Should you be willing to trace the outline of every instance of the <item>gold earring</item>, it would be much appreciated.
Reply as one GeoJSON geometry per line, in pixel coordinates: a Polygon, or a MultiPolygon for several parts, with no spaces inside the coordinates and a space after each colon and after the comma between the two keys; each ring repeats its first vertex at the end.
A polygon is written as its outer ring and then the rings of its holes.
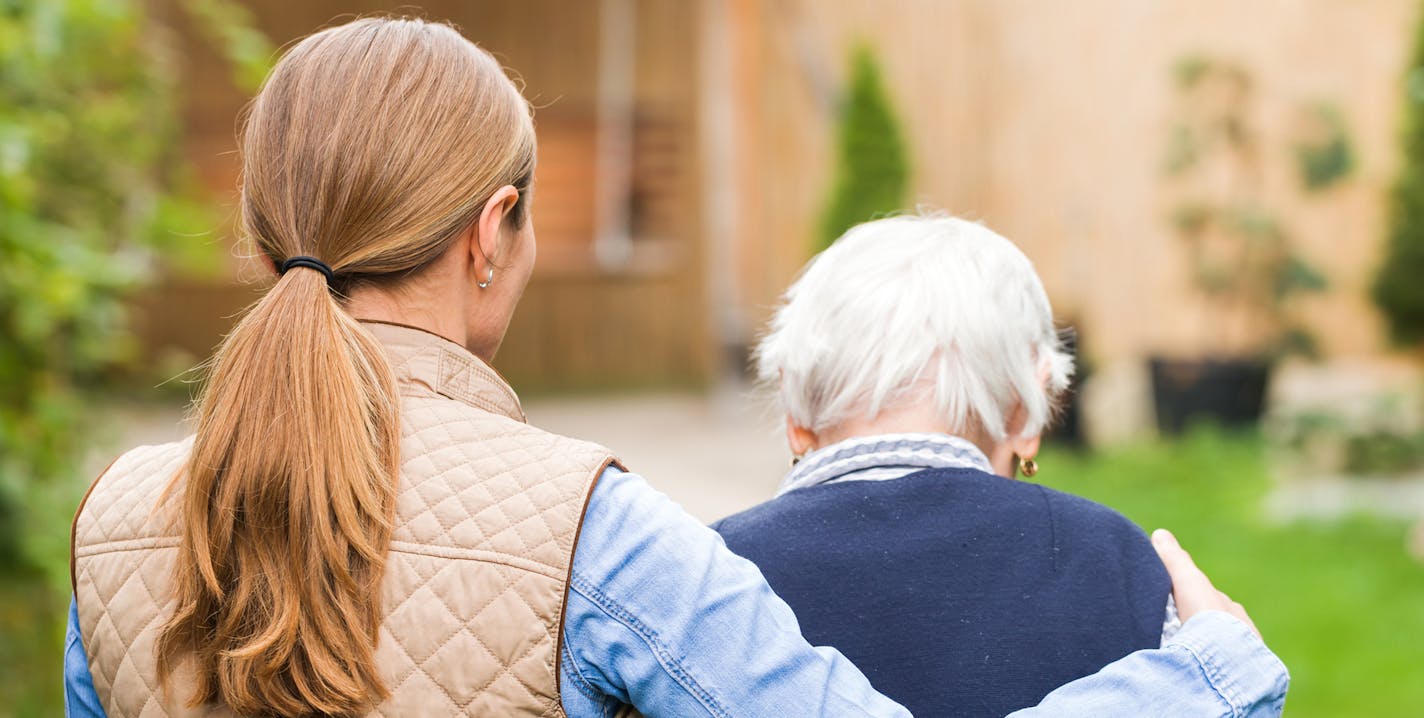
{"type": "Polygon", "coordinates": [[[1025,459],[1021,458],[1019,461],[1019,470],[1025,477],[1032,478],[1038,471],[1038,466],[1033,458],[1025,459]]]}

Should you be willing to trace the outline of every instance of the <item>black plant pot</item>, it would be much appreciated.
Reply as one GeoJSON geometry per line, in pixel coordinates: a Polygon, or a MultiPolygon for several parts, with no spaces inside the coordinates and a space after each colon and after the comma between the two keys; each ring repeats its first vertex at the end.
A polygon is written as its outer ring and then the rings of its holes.
{"type": "Polygon", "coordinates": [[[1152,358],[1150,362],[1153,396],[1158,427],[1164,435],[1178,435],[1194,420],[1207,420],[1226,427],[1250,425],[1258,422],[1262,414],[1271,365],[1260,361],[1233,359],[1184,360],[1152,358]]]}
{"type": "Polygon", "coordinates": [[[1064,331],[1061,336],[1063,350],[1073,356],[1075,360],[1076,370],[1063,401],[1062,410],[1044,438],[1049,441],[1075,449],[1086,449],[1087,443],[1084,429],[1082,401],[1080,388],[1091,378],[1092,367],[1082,351],[1081,330],[1078,322],[1069,322],[1069,326],[1076,328],[1064,331]]]}
{"type": "Polygon", "coordinates": [[[1074,383],[1064,400],[1061,412],[1056,421],[1051,427],[1044,438],[1048,441],[1070,448],[1079,449],[1085,448],[1087,444],[1083,428],[1081,400],[1077,385],[1078,381],[1075,377],[1074,383]]]}

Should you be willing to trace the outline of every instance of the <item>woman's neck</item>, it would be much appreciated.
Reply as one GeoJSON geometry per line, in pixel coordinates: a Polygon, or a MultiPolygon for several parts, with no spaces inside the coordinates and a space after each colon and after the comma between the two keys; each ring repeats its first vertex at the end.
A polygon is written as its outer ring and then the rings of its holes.
{"type": "Polygon", "coordinates": [[[923,406],[912,406],[890,410],[884,410],[872,418],[856,417],[817,433],[815,449],[850,439],[890,434],[945,434],[968,440],[981,450],[989,460],[996,474],[1012,478],[1016,473],[1014,463],[1014,451],[1004,442],[998,442],[984,432],[951,426],[931,408],[923,406]]]}
{"type": "Polygon", "coordinates": [[[355,318],[409,326],[433,333],[463,346],[467,344],[467,331],[461,319],[435,307],[417,305],[421,303],[403,302],[394,295],[381,289],[367,286],[355,289],[350,293],[345,304],[348,313],[355,318]]]}

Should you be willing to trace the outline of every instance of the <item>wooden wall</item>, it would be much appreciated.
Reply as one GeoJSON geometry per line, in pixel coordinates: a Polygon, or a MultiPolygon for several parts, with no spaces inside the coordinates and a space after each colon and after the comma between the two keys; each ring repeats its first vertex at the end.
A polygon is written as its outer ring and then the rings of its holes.
{"type": "MultiPolygon", "coordinates": [[[[519,388],[529,390],[701,384],[714,372],[714,354],[708,334],[700,218],[695,4],[634,0],[636,24],[632,203],[635,234],[630,261],[609,270],[594,257],[596,158],[600,3],[529,0],[518,2],[431,0],[415,11],[410,4],[369,0],[244,0],[260,26],[279,46],[354,14],[378,12],[416,13],[431,19],[449,20],[511,68],[535,107],[540,149],[534,217],[541,258],[496,364],[519,388]]],[[[177,28],[188,131],[185,142],[204,183],[234,206],[238,166],[234,152],[236,119],[247,97],[230,83],[225,65],[170,0],[153,0],[157,16],[177,28]]],[[[146,344],[157,354],[185,351],[195,359],[205,356],[266,278],[225,228],[220,241],[231,249],[228,269],[218,281],[193,281],[178,277],[137,303],[139,325],[146,344]]]]}
{"type": "Polygon", "coordinates": [[[1161,170],[1172,112],[1171,66],[1180,58],[1196,53],[1242,63],[1254,74],[1258,92],[1255,118],[1266,139],[1266,196],[1312,263],[1324,270],[1333,288],[1299,307],[1329,357],[1370,356],[1385,351],[1386,343],[1366,290],[1383,248],[1385,195],[1394,173],[1404,66],[1419,4],[1413,0],[1342,1],[1130,0],[728,0],[736,40],[754,56],[728,94],[748,104],[737,204],[744,209],[737,253],[743,275],[738,302],[751,310],[745,331],[751,332],[802,263],[829,185],[835,104],[852,45],[868,41],[878,53],[911,150],[913,201],[984,221],[1026,249],[1046,282],[1058,314],[1080,321],[1091,352],[1101,360],[1138,359],[1152,353],[1194,353],[1212,345],[1218,320],[1192,289],[1187,260],[1167,221],[1171,204],[1161,170]],[[1356,151],[1356,173],[1340,186],[1312,196],[1300,187],[1292,163],[1300,107],[1324,100],[1341,109],[1356,151]]]}
{"type": "MultiPolygon", "coordinates": [[[[1414,0],[1306,0],[1242,3],[1231,0],[725,0],[632,0],[636,9],[637,168],[633,194],[641,234],[631,263],[608,272],[592,256],[599,2],[424,2],[425,15],[452,19],[519,72],[536,106],[541,139],[540,194],[535,207],[542,259],[499,364],[524,386],[571,387],[702,381],[718,364],[709,315],[716,311],[720,341],[748,343],[805,258],[829,186],[834,115],[850,47],[864,41],[876,48],[911,148],[913,201],[982,220],[1021,245],[1036,262],[1059,314],[1079,322],[1092,355],[1105,362],[1196,351],[1212,342],[1213,316],[1192,291],[1186,261],[1166,219],[1170,206],[1161,169],[1171,114],[1170,67],[1185,54],[1207,54],[1249,66],[1259,86],[1258,115],[1271,152],[1267,194],[1310,260],[1325,270],[1333,289],[1301,306],[1328,356],[1378,355],[1386,344],[1365,289],[1382,250],[1385,193],[1393,175],[1403,67],[1417,10],[1414,0]],[[1326,100],[1341,108],[1357,153],[1357,174],[1341,186],[1311,197],[1303,193],[1290,171],[1293,114],[1302,104],[1326,100]]],[[[184,51],[193,155],[208,185],[226,190],[236,178],[231,135],[243,95],[232,89],[216,56],[189,32],[184,51]]],[[[268,33],[283,43],[347,13],[397,7],[371,0],[247,0],[268,33]]],[[[220,331],[160,300],[149,322],[151,337],[187,323],[185,343],[201,356],[220,331]]],[[[233,283],[226,306],[241,306],[251,295],[233,283]]],[[[233,279],[261,274],[234,258],[233,279]]]]}

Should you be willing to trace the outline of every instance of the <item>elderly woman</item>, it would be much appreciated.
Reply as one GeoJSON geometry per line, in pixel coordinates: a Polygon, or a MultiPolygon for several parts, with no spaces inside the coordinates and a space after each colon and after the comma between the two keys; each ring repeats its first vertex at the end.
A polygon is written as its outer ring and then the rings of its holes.
{"type": "Polygon", "coordinates": [[[757,564],[778,595],[791,604],[809,641],[835,647],[865,671],[875,686],[919,715],[996,716],[1040,700],[1055,687],[1139,649],[1158,647],[1171,616],[1169,578],[1143,531],[1110,508],[1013,478],[1034,475],[1040,440],[1072,372],[1072,360],[1060,348],[1046,294],[1029,261],[1012,243],[981,225],[951,217],[902,216],[859,225],[813,261],[788,293],[757,353],[761,378],[779,385],[794,462],[775,499],[717,524],[729,547],[757,564]]]}

